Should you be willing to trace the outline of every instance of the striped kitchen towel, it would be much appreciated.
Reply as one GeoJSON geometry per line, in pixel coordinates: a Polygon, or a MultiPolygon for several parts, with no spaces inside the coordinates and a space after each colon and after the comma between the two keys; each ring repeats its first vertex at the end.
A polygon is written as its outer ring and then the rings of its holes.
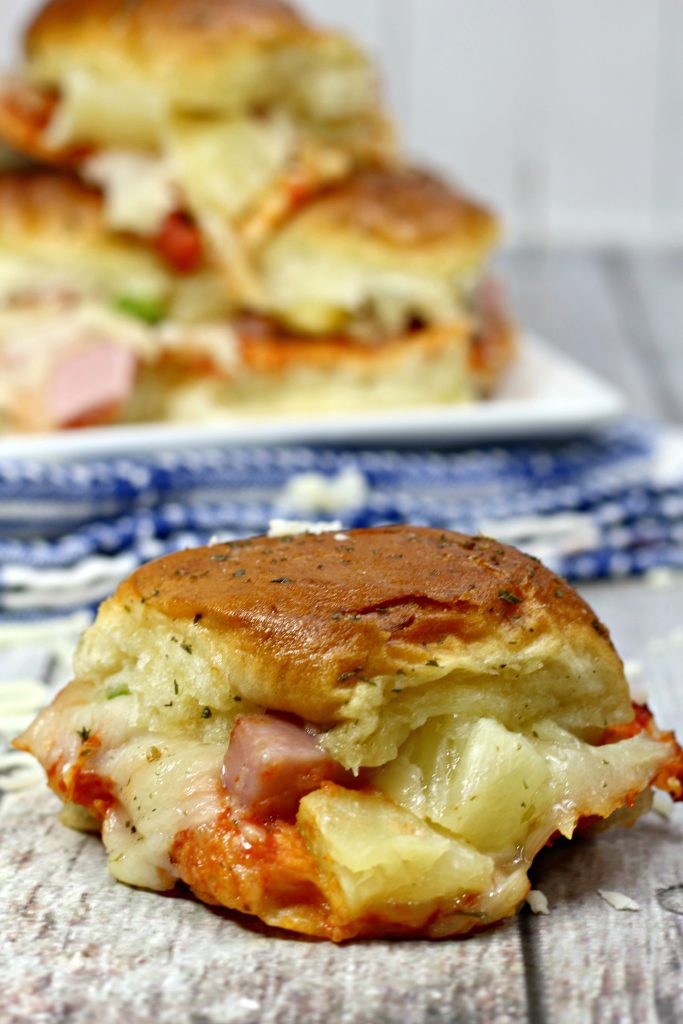
{"type": "Polygon", "coordinates": [[[527,550],[570,579],[579,580],[637,574],[664,567],[683,568],[683,432],[631,422],[589,439],[481,447],[450,452],[360,450],[310,447],[209,449],[60,464],[37,461],[0,460],[0,617],[4,621],[68,613],[93,606],[139,563],[176,549],[207,542],[214,535],[227,539],[266,531],[271,519],[337,520],[346,527],[408,522],[489,534],[527,550]]]}

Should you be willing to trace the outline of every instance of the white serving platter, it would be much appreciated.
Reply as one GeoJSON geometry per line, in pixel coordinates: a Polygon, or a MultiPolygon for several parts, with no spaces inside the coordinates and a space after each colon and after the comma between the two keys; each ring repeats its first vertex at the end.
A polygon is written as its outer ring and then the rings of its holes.
{"type": "Polygon", "coordinates": [[[462,405],[435,405],[376,411],[336,412],[325,415],[230,417],[203,423],[160,423],[90,428],[47,434],[8,434],[0,438],[0,458],[35,458],[58,460],[142,453],[155,450],[245,444],[336,444],[400,446],[411,444],[438,446],[510,440],[554,438],[591,431],[615,421],[625,410],[625,398],[615,387],[533,334],[525,334],[520,341],[520,357],[493,399],[462,405]]]}

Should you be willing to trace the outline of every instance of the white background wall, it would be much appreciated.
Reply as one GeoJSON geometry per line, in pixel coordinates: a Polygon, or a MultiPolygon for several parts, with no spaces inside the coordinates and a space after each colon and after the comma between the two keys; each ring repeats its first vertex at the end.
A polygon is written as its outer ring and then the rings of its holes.
{"type": "MultiPolygon", "coordinates": [[[[372,49],[380,63],[384,83],[411,154],[462,181],[504,211],[512,241],[571,242],[683,243],[683,0],[298,0],[316,19],[350,30],[372,49]]],[[[5,67],[15,60],[17,28],[36,6],[34,0],[0,0],[0,60],[5,67]]]]}

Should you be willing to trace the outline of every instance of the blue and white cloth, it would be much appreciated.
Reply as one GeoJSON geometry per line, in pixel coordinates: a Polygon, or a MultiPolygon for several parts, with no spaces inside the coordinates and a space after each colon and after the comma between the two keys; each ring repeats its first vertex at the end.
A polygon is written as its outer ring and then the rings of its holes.
{"type": "Polygon", "coordinates": [[[638,574],[662,567],[683,568],[683,433],[635,423],[620,426],[589,439],[483,447],[452,452],[392,451],[297,447],[192,450],[77,463],[0,460],[0,618],[4,621],[71,612],[96,605],[139,563],[183,547],[267,531],[271,518],[338,520],[346,527],[408,522],[489,534],[522,547],[568,578],[578,580],[638,574]]]}

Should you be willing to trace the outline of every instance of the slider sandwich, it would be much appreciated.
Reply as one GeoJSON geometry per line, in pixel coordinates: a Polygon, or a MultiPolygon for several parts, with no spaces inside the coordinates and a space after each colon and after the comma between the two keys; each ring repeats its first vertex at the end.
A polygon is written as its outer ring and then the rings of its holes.
{"type": "Polygon", "coordinates": [[[486,278],[488,260],[499,236],[498,221],[487,209],[432,175],[411,168],[362,170],[308,203],[275,234],[260,255],[259,268],[265,302],[260,309],[293,335],[317,341],[331,337],[346,340],[349,353],[365,347],[368,361],[376,363],[378,377],[385,376],[388,391],[392,387],[391,375],[383,373],[382,356],[398,343],[413,370],[403,402],[459,401],[487,395],[514,355],[514,333],[493,285],[486,278]]]}
{"type": "Polygon", "coordinates": [[[35,171],[0,173],[0,427],[12,430],[43,430],[116,422],[217,420],[229,416],[344,413],[348,411],[458,401],[487,395],[509,362],[514,350],[512,329],[485,274],[485,263],[497,232],[495,219],[484,209],[425,174],[404,170],[362,172],[304,207],[264,250],[260,272],[268,301],[240,307],[230,303],[220,273],[206,258],[188,272],[172,271],[160,255],[136,235],[107,227],[101,194],[64,172],[35,171]]]}
{"type": "Polygon", "coordinates": [[[238,352],[231,372],[182,375],[174,365],[163,379],[156,375],[156,418],[168,420],[216,419],[226,415],[338,415],[354,410],[391,409],[482,398],[494,390],[515,354],[514,332],[495,285],[486,279],[486,261],[498,238],[498,222],[492,214],[440,180],[419,171],[386,168],[358,172],[309,201],[280,228],[262,250],[256,265],[262,299],[241,306],[231,321],[238,352]]]}
{"type": "Polygon", "coordinates": [[[204,244],[223,265],[231,287],[238,294],[250,292],[249,252],[306,196],[364,164],[389,157],[393,150],[392,134],[378,101],[374,70],[366,57],[343,36],[311,27],[291,6],[278,0],[49,0],[26,31],[24,68],[19,76],[6,81],[0,97],[0,136],[16,150],[41,162],[68,166],[104,191],[107,225],[152,239],[173,266],[183,269],[204,244]]]}
{"type": "Polygon", "coordinates": [[[113,876],[131,885],[166,891],[182,880],[203,900],[255,915],[269,924],[338,941],[357,936],[450,937],[513,915],[529,891],[527,872],[536,854],[553,838],[605,825],[631,823],[649,807],[652,785],[683,797],[683,753],[671,733],[660,733],[646,707],[632,705],[622,667],[605,628],[573,589],[534,560],[493,540],[406,526],[271,539],[259,538],[176,553],[138,569],[102,607],[75,655],[75,678],[15,743],[40,760],[71,824],[101,831],[113,876]]]}
{"type": "Polygon", "coordinates": [[[162,404],[156,411],[157,418],[191,420],[229,413],[320,414],[461,402],[485,397],[494,390],[515,354],[515,333],[494,284],[486,277],[487,262],[499,234],[496,219],[484,208],[429,174],[395,167],[360,171],[308,201],[271,236],[255,263],[262,299],[243,304],[232,320],[238,355],[234,372],[168,378],[156,394],[162,404]]]}
{"type": "Polygon", "coordinates": [[[231,364],[234,348],[233,334],[224,323],[227,304],[222,280],[210,266],[200,263],[194,273],[175,274],[158,255],[132,235],[108,230],[104,222],[101,195],[69,175],[40,171],[0,172],[0,430],[42,430],[144,417],[146,400],[139,394],[144,376],[167,362],[231,364]]]}

